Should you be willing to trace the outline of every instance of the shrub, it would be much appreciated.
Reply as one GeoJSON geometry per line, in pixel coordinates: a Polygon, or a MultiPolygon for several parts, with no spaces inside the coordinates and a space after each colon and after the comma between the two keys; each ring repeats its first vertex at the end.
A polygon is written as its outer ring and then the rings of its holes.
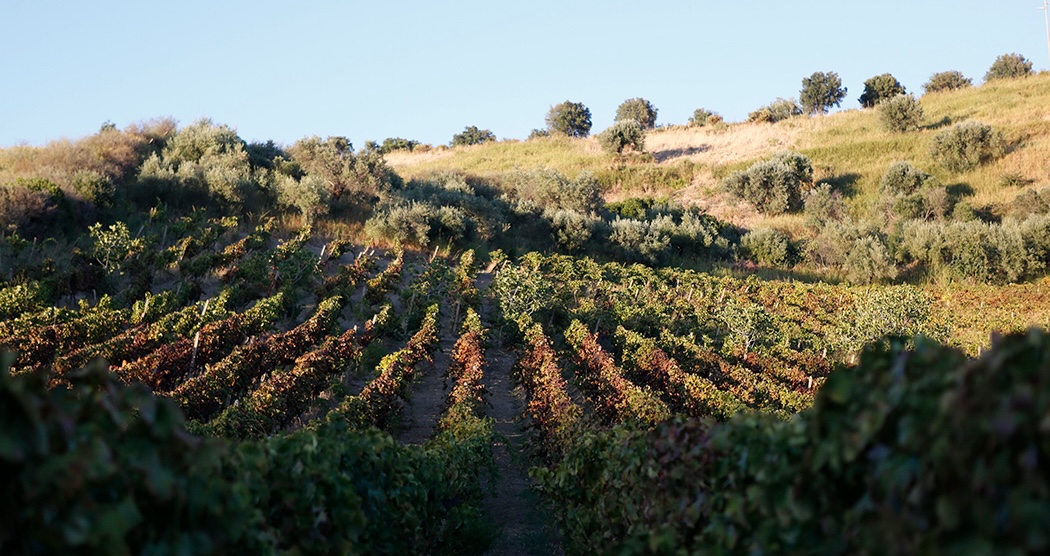
{"type": "Polygon", "coordinates": [[[870,78],[864,82],[864,91],[858,99],[862,107],[869,108],[873,107],[883,101],[891,99],[900,95],[906,94],[906,90],[895,77],[888,73],[885,73],[880,75],[870,78]]]}
{"type": "Polygon", "coordinates": [[[924,112],[920,102],[912,95],[902,95],[882,100],[877,106],[879,119],[885,129],[894,132],[904,132],[918,130],[924,118],[924,112]]]}
{"type": "Polygon", "coordinates": [[[802,79],[802,88],[800,92],[800,101],[803,109],[810,114],[825,113],[832,107],[839,106],[847,93],[847,88],[843,87],[840,77],[834,72],[815,72],[810,77],[802,79]]]}
{"type": "Polygon", "coordinates": [[[647,100],[639,97],[626,100],[617,108],[614,122],[622,122],[633,120],[639,123],[643,129],[654,129],[657,116],[657,109],[647,100]]]}
{"type": "Polygon", "coordinates": [[[281,176],[276,179],[278,203],[286,207],[296,208],[302,215],[306,223],[312,223],[317,217],[328,213],[329,207],[329,192],[324,182],[318,177],[310,175],[298,180],[290,176],[281,176]]]}
{"type": "Polygon", "coordinates": [[[931,155],[945,168],[954,172],[962,172],[972,169],[985,162],[1002,155],[1004,151],[1004,141],[1001,133],[981,122],[970,121],[957,124],[935,136],[931,148],[931,155]]]}
{"type": "Polygon", "coordinates": [[[107,177],[95,171],[87,170],[75,172],[71,184],[74,191],[82,198],[86,201],[98,207],[102,208],[109,207],[112,203],[115,192],[115,188],[111,180],[107,177]]]}
{"type": "Polygon", "coordinates": [[[879,229],[868,225],[861,225],[848,220],[842,221],[829,221],[814,240],[810,242],[807,257],[814,263],[843,269],[847,281],[859,284],[866,284],[896,277],[896,268],[891,257],[886,238],[879,229]]]}
{"type": "Polygon", "coordinates": [[[388,168],[380,150],[367,150],[355,155],[353,146],[347,138],[338,136],[330,137],[323,140],[316,136],[298,140],[289,150],[294,162],[299,164],[303,172],[321,178],[327,185],[330,197],[334,203],[342,201],[344,197],[369,198],[399,182],[399,178],[388,168]]]}
{"type": "Polygon", "coordinates": [[[16,181],[15,183],[0,186],[0,231],[5,231],[4,227],[25,232],[39,228],[46,228],[57,208],[57,203],[52,194],[39,190],[35,190],[20,184],[16,181]]]}
{"type": "Polygon", "coordinates": [[[972,85],[972,80],[966,77],[959,71],[952,70],[936,73],[931,76],[928,82],[923,86],[926,93],[956,90],[971,87],[972,85]]]}
{"type": "Polygon", "coordinates": [[[572,137],[585,137],[589,134],[591,127],[591,113],[584,104],[566,101],[551,107],[546,116],[546,123],[550,133],[565,135],[572,137]]]}
{"type": "Polygon", "coordinates": [[[984,76],[985,81],[991,81],[997,79],[1004,79],[1024,77],[1031,75],[1033,64],[1022,55],[1015,53],[1000,55],[995,61],[984,76]]]}
{"type": "Polygon", "coordinates": [[[379,211],[365,223],[365,231],[369,236],[401,244],[411,244],[421,246],[425,246],[430,242],[431,220],[435,215],[436,209],[432,204],[421,202],[411,202],[411,203],[385,207],[379,211]]]}
{"type": "Polygon", "coordinates": [[[526,140],[531,140],[539,138],[546,138],[551,136],[550,132],[546,129],[532,129],[526,140]]]}
{"type": "Polygon", "coordinates": [[[630,219],[624,219],[617,217],[611,224],[611,230],[610,241],[619,247],[622,257],[629,261],[642,261],[655,264],[670,249],[670,237],[654,229],[650,222],[630,219]]]}
{"type": "Polygon", "coordinates": [[[388,153],[398,151],[412,151],[419,147],[420,143],[414,140],[410,140],[398,137],[385,139],[379,148],[384,153],[388,153]]]}
{"type": "Polygon", "coordinates": [[[1050,213],[1050,186],[1037,189],[1027,189],[1017,194],[1014,199],[1009,205],[1008,210],[1009,215],[1020,218],[1024,218],[1033,215],[1050,213]]]}
{"type": "Polygon", "coordinates": [[[801,186],[812,182],[812,166],[808,158],[798,153],[787,151],[776,154],[766,161],[755,163],[745,171],[734,173],[722,180],[721,185],[722,189],[744,199],[761,212],[768,214],[779,214],[798,210],[802,206],[801,197],[801,186]]]}
{"type": "Polygon", "coordinates": [[[913,193],[923,187],[940,185],[935,177],[916,168],[908,162],[897,162],[891,165],[880,181],[880,193],[885,196],[905,195],[913,193]]]}
{"type": "Polygon", "coordinates": [[[602,147],[606,152],[618,154],[622,153],[625,148],[630,147],[635,151],[640,152],[644,150],[645,132],[644,126],[635,120],[623,120],[615,123],[597,136],[602,147]]]}
{"type": "Polygon", "coordinates": [[[703,108],[697,108],[689,119],[688,124],[690,126],[699,127],[708,125],[710,117],[717,115],[717,114],[703,108]]]}
{"type": "Polygon", "coordinates": [[[541,210],[555,210],[564,209],[584,213],[598,213],[603,206],[600,183],[591,172],[583,171],[572,181],[555,169],[543,168],[530,171],[519,171],[509,177],[508,182],[518,202],[531,204],[541,210]]]}
{"type": "Polygon", "coordinates": [[[769,104],[750,113],[748,117],[748,122],[771,123],[775,123],[803,113],[802,108],[794,99],[787,99],[779,98],[769,104]]]}
{"type": "Polygon", "coordinates": [[[467,126],[462,133],[454,134],[451,143],[452,146],[468,146],[497,141],[495,135],[489,129],[482,130],[475,126],[467,126]]]}
{"type": "Polygon", "coordinates": [[[758,229],[745,234],[741,240],[741,244],[748,259],[761,264],[777,267],[788,266],[793,260],[794,255],[789,235],[774,229],[758,229]]]}
{"type": "Polygon", "coordinates": [[[544,211],[544,216],[551,226],[553,238],[557,245],[569,252],[579,251],[593,235],[595,230],[601,223],[601,219],[593,215],[581,213],[571,210],[544,211]]]}
{"type": "Polygon", "coordinates": [[[815,227],[820,227],[833,220],[842,220],[847,214],[847,208],[841,192],[832,189],[831,185],[827,183],[821,183],[807,193],[804,202],[804,213],[809,224],[815,227]]]}

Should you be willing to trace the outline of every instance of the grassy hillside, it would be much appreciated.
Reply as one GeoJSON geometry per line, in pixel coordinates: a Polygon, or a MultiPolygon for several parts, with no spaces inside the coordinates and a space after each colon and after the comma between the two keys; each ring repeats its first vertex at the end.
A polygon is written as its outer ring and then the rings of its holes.
{"type": "Polygon", "coordinates": [[[876,199],[879,180],[891,163],[907,160],[965,197],[974,207],[993,207],[1010,202],[1019,190],[1016,185],[1004,186],[1005,177],[1035,185],[1050,183],[1050,116],[1045,108],[1050,102],[1050,73],[1024,79],[995,81],[965,90],[929,94],[920,98],[926,116],[923,128],[913,133],[891,133],[881,128],[876,110],[849,110],[822,117],[798,117],[774,124],[742,123],[710,128],[666,127],[648,133],[645,150],[652,156],[624,160],[602,153],[596,139],[577,140],[550,138],[519,142],[509,141],[419,153],[402,152],[388,155],[387,160],[402,176],[416,177],[435,172],[457,171],[494,179],[520,168],[552,167],[570,176],[587,169],[601,176],[626,169],[648,177],[631,180],[620,176],[619,182],[636,187],[635,191],[611,190],[606,193],[613,200],[631,195],[669,195],[704,207],[716,215],[745,226],[766,225],[801,231],[796,217],[764,218],[749,208],[727,201],[716,191],[719,178],[779,150],[793,149],[812,158],[816,181],[829,181],[847,192],[855,217],[866,217],[876,199]],[[1006,156],[968,172],[952,173],[935,164],[928,150],[933,136],[950,125],[969,120],[981,121],[1003,132],[1008,146],[1006,156]],[[688,175],[688,188],[680,179],[688,175]],[[662,184],[658,178],[672,176],[662,184]]]}

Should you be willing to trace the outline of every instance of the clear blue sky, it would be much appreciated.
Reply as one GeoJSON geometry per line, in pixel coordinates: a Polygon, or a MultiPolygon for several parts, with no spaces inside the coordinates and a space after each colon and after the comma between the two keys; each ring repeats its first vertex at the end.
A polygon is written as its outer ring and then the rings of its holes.
{"type": "Polygon", "coordinates": [[[837,71],[850,91],[842,108],[855,108],[866,78],[889,71],[916,94],[932,72],[955,69],[978,82],[999,53],[1019,52],[1034,62],[1037,71],[1050,66],[1040,0],[892,0],[861,2],[823,0],[677,1],[434,1],[148,1],[0,0],[0,147],[94,134],[107,119],[120,127],[149,118],[173,116],[182,126],[204,116],[233,127],[248,141],[272,139],[285,145],[308,135],[346,135],[359,147],[367,140],[397,136],[442,145],[467,124],[490,129],[500,138],[524,138],[532,128],[542,127],[549,106],[568,99],[585,103],[592,112],[595,132],[610,125],[619,102],[640,95],[658,107],[658,123],[684,123],[697,106],[713,110],[734,122],[777,97],[797,97],[802,78],[816,71],[837,71]]]}

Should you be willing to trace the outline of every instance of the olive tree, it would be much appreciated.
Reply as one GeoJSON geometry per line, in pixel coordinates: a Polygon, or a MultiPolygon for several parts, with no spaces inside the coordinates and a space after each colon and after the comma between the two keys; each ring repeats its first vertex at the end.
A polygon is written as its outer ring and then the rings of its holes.
{"type": "Polygon", "coordinates": [[[546,116],[546,123],[551,133],[565,135],[572,137],[588,137],[592,125],[590,111],[584,104],[570,101],[566,101],[551,107],[546,116]]]}
{"type": "Polygon", "coordinates": [[[638,122],[645,129],[654,129],[657,115],[657,110],[648,100],[639,97],[626,100],[617,108],[615,119],[616,123],[631,120],[638,122]]]}
{"type": "Polygon", "coordinates": [[[905,89],[896,78],[889,73],[885,73],[870,78],[864,82],[864,91],[859,98],[860,105],[865,108],[870,108],[875,106],[881,102],[907,93],[905,89]]]}
{"type": "Polygon", "coordinates": [[[826,113],[830,108],[840,106],[847,93],[847,88],[842,86],[841,80],[836,72],[815,72],[809,77],[802,80],[802,88],[800,92],[800,99],[803,110],[811,114],[826,113]]]}

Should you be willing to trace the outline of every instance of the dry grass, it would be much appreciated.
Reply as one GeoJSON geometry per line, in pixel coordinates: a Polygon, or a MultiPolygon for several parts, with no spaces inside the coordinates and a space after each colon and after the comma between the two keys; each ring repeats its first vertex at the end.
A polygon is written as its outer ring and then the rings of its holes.
{"type": "Polygon", "coordinates": [[[805,126],[796,119],[775,124],[757,123],[747,123],[713,127],[677,127],[652,131],[646,137],[646,149],[660,163],[672,163],[684,159],[713,168],[731,165],[764,157],[777,151],[794,148],[805,126]]]}
{"type": "Polygon", "coordinates": [[[523,141],[504,141],[464,147],[442,148],[422,153],[408,152],[392,153],[386,157],[389,164],[404,177],[411,178],[440,172],[455,171],[486,177],[496,177],[520,169],[530,170],[541,167],[553,168],[572,178],[583,170],[599,170],[610,163],[610,157],[603,152],[595,138],[577,139],[552,137],[523,141]]]}

